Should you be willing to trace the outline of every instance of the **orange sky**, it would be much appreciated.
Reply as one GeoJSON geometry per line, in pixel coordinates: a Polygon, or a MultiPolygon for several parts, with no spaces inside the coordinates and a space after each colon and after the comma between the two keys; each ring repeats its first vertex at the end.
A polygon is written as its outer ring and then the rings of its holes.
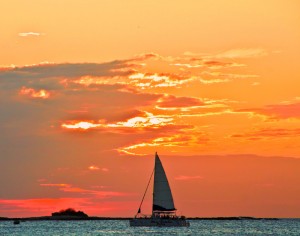
{"type": "MultiPolygon", "coordinates": [[[[189,216],[234,216],[239,215],[265,217],[299,217],[300,207],[300,108],[299,79],[300,57],[299,1],[268,0],[263,2],[257,0],[179,1],[154,1],[44,0],[6,0],[1,3],[0,43],[1,47],[0,68],[0,187],[0,216],[25,216],[48,215],[54,211],[70,207],[98,216],[131,216],[135,214],[154,163],[154,154],[157,150],[166,169],[179,213],[189,216]]],[[[143,210],[150,213],[150,193],[143,210]]]]}

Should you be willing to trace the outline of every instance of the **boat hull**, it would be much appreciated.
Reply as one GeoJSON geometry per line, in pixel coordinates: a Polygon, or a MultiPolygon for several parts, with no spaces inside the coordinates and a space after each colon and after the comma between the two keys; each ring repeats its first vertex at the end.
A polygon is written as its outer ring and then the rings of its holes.
{"type": "Polygon", "coordinates": [[[130,220],[130,226],[135,227],[189,227],[190,225],[190,224],[186,219],[178,218],[173,219],[161,218],[135,218],[130,220]]]}

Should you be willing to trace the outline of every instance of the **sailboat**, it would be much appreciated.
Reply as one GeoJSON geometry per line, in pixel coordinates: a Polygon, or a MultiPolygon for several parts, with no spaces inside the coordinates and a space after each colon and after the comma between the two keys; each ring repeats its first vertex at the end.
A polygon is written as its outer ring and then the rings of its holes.
{"type": "Polygon", "coordinates": [[[156,152],[155,157],[155,166],[150,178],[141,202],[137,213],[134,218],[130,220],[130,226],[146,226],[150,227],[154,226],[163,227],[187,227],[191,225],[184,216],[180,216],[176,215],[176,208],[175,208],[172,194],[168,180],[158,154],[156,152]],[[141,207],[150,183],[153,175],[154,174],[153,200],[152,211],[152,215],[148,216],[141,213],[141,207]]]}

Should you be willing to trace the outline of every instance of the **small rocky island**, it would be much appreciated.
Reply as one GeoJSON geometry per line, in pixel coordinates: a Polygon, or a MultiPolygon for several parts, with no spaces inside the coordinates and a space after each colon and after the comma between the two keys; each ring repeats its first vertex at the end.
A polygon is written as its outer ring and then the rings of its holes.
{"type": "Polygon", "coordinates": [[[84,218],[88,218],[88,215],[81,211],[76,211],[72,208],[68,208],[68,209],[61,210],[58,212],[56,212],[52,213],[52,219],[71,219],[78,218],[82,219],[84,218]]]}

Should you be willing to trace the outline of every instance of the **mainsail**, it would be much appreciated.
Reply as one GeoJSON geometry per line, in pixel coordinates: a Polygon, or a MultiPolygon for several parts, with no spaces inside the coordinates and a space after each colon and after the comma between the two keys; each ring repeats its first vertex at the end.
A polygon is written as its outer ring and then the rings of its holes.
{"type": "Polygon", "coordinates": [[[155,159],[154,182],[153,201],[153,212],[167,211],[168,212],[177,210],[175,208],[171,191],[165,172],[161,162],[156,152],[155,159]]]}

